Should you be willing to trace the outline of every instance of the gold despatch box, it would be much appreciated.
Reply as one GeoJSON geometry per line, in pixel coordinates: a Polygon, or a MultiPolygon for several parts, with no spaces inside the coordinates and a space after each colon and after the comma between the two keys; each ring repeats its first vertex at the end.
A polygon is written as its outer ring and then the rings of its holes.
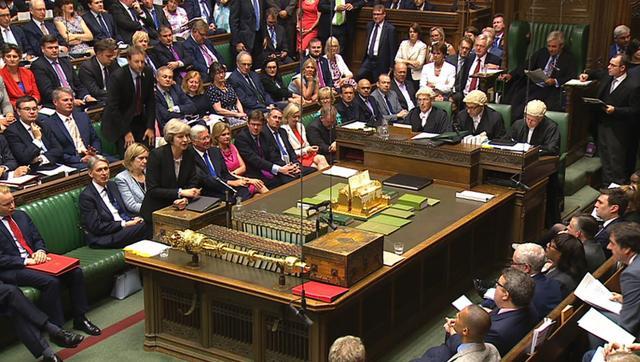
{"type": "Polygon", "coordinates": [[[316,281],[345,287],[349,287],[383,266],[383,235],[346,227],[343,227],[327,234],[302,246],[303,257],[310,270],[309,278],[316,281]]]}

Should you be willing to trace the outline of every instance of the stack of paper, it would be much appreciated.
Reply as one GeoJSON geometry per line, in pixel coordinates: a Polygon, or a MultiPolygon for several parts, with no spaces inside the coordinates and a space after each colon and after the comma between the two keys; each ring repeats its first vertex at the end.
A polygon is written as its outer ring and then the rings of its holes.
{"type": "Polygon", "coordinates": [[[9,186],[16,187],[21,186],[37,178],[37,176],[35,175],[27,175],[29,174],[18,177],[15,177],[8,179],[0,181],[0,184],[3,184],[9,186]]]}
{"type": "Polygon", "coordinates": [[[136,243],[130,245],[124,248],[123,250],[127,251],[139,256],[146,257],[151,257],[156,256],[160,254],[171,247],[168,245],[149,240],[143,240],[136,243]]]}
{"type": "Polygon", "coordinates": [[[386,266],[392,266],[401,261],[405,259],[405,257],[397,254],[385,251],[383,251],[383,264],[386,266]]]}
{"type": "Polygon", "coordinates": [[[411,138],[412,140],[416,140],[432,138],[440,135],[441,134],[433,133],[422,132],[416,135],[411,138]]]}
{"type": "Polygon", "coordinates": [[[536,348],[546,340],[548,336],[551,331],[551,328],[556,322],[548,318],[544,318],[543,322],[541,325],[534,329],[530,349],[530,354],[533,354],[536,348]]]}
{"type": "Polygon", "coordinates": [[[498,145],[492,144],[491,147],[508,151],[519,152],[527,152],[530,148],[532,146],[526,143],[516,143],[516,144],[512,146],[506,145],[498,145]]]}
{"type": "Polygon", "coordinates": [[[466,307],[473,304],[464,294],[452,302],[452,305],[459,311],[460,311],[466,307]]]}
{"type": "Polygon", "coordinates": [[[604,315],[593,308],[590,309],[578,322],[578,326],[610,343],[615,342],[623,344],[632,344],[636,338],[604,315]]]}
{"type": "Polygon", "coordinates": [[[466,190],[461,192],[456,192],[456,198],[458,198],[470,200],[475,201],[486,202],[493,198],[495,196],[491,194],[490,194],[471,191],[466,190]]]}
{"type": "Polygon", "coordinates": [[[55,168],[50,170],[38,170],[38,173],[42,174],[46,176],[52,176],[60,173],[64,173],[67,175],[71,172],[78,170],[75,168],[64,165],[57,165],[59,166],[55,168]]]}
{"type": "Polygon", "coordinates": [[[341,126],[342,128],[356,130],[367,128],[367,124],[365,122],[355,121],[341,126]]]}
{"type": "Polygon", "coordinates": [[[611,300],[612,293],[598,280],[589,273],[587,273],[579,284],[574,292],[576,296],[591,305],[607,310],[619,315],[622,305],[621,303],[611,300]]]}
{"type": "Polygon", "coordinates": [[[323,175],[328,175],[340,177],[347,178],[351,177],[358,173],[359,171],[355,169],[339,166],[333,165],[335,166],[333,166],[327,170],[323,171],[323,175]]]}
{"type": "Polygon", "coordinates": [[[408,193],[403,195],[398,198],[397,203],[406,205],[411,207],[416,210],[420,210],[428,206],[427,199],[429,199],[425,196],[415,194],[408,193]]]}

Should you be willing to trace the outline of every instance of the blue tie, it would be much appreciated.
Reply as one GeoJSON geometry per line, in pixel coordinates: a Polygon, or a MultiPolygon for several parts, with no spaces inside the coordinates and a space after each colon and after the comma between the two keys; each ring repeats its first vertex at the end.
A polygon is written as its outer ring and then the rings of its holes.
{"type": "Polygon", "coordinates": [[[217,174],[210,160],[208,153],[208,151],[205,151],[204,154],[204,159],[206,164],[209,169],[210,176],[217,177],[217,174]]]}
{"type": "Polygon", "coordinates": [[[157,17],[157,15],[154,7],[152,10],[151,8],[151,13],[156,29],[160,28],[159,27],[159,23],[157,17]]]}
{"type": "Polygon", "coordinates": [[[256,21],[256,31],[259,31],[260,29],[260,9],[258,1],[260,0],[253,0],[252,2],[253,4],[256,21]]]}
{"type": "Polygon", "coordinates": [[[118,212],[120,216],[124,221],[128,221],[132,219],[131,218],[128,214],[120,205],[109,189],[105,185],[105,190],[109,199],[111,203],[118,212]]]}
{"type": "Polygon", "coordinates": [[[284,146],[281,141],[279,133],[276,131],[274,131],[274,138],[275,138],[279,149],[281,154],[281,156],[288,156],[288,154],[285,147],[284,146]]]}

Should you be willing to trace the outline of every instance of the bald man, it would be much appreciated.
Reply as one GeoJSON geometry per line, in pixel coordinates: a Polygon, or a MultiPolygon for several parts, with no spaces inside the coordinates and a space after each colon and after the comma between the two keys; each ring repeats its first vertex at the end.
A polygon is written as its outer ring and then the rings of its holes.
{"type": "Polygon", "coordinates": [[[480,361],[491,362],[500,360],[500,356],[495,346],[489,343],[485,343],[484,340],[491,326],[491,320],[489,314],[481,307],[477,305],[469,305],[460,311],[453,322],[452,328],[456,334],[460,334],[462,343],[458,348],[456,354],[448,360],[451,361],[480,361]]]}
{"type": "Polygon", "coordinates": [[[382,116],[379,112],[379,109],[376,100],[371,95],[371,84],[368,79],[362,78],[357,85],[357,94],[355,97],[354,101],[356,120],[367,123],[370,126],[379,126],[382,120],[382,116]]]}

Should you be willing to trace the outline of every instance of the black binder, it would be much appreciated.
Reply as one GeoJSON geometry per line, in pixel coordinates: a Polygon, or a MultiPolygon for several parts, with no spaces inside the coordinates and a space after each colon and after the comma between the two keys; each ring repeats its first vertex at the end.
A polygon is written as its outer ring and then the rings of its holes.
{"type": "Polygon", "coordinates": [[[383,184],[387,186],[402,188],[417,191],[431,184],[433,180],[428,178],[408,175],[400,174],[396,174],[383,181],[383,184]]]}
{"type": "Polygon", "coordinates": [[[186,208],[188,210],[201,213],[207,211],[212,208],[216,206],[220,203],[220,199],[215,197],[202,196],[194,201],[189,202],[186,208]]]}

